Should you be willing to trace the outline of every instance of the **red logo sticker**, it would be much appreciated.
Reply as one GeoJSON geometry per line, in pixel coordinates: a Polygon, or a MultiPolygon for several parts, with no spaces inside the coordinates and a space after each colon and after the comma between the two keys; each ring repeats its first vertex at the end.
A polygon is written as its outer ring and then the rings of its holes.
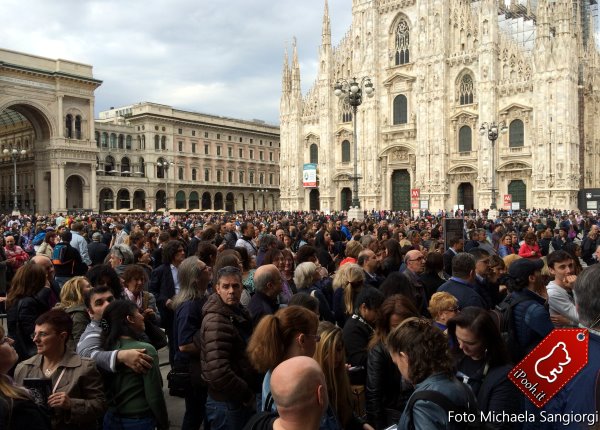
{"type": "Polygon", "coordinates": [[[588,347],[589,335],[587,329],[555,329],[545,338],[519,363],[509,372],[509,378],[538,408],[542,407],[568,382],[588,363],[588,347]]]}

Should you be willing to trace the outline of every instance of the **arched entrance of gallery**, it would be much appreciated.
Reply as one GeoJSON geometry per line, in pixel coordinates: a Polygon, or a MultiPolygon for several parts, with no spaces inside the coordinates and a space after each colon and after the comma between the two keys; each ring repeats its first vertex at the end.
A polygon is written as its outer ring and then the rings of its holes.
{"type": "Polygon", "coordinates": [[[71,175],[67,180],[65,185],[66,191],[66,205],[68,210],[79,210],[84,208],[83,197],[83,193],[84,181],[80,176],[76,175],[71,175]]]}

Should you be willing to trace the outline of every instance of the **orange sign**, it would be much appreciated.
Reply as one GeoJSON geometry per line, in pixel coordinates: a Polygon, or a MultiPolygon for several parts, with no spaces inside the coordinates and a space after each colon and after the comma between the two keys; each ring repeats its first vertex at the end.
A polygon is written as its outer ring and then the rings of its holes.
{"type": "Polygon", "coordinates": [[[512,203],[512,195],[510,194],[505,194],[504,197],[504,208],[507,209],[511,209],[512,203]]]}
{"type": "Polygon", "coordinates": [[[420,189],[411,189],[411,197],[413,200],[416,199],[418,200],[420,197],[420,189]]]}

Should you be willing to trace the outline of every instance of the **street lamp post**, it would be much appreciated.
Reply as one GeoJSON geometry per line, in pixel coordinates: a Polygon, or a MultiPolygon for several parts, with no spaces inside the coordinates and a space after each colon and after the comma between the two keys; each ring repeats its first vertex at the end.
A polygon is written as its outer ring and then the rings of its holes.
{"type": "Polygon", "coordinates": [[[14,181],[13,204],[13,210],[12,215],[20,216],[20,212],[18,207],[17,194],[17,168],[16,164],[17,160],[21,155],[25,155],[27,151],[24,149],[18,150],[20,149],[12,147],[9,149],[7,148],[3,149],[3,155],[10,155],[13,162],[14,174],[14,181]]]}
{"type": "Polygon", "coordinates": [[[479,131],[482,136],[486,134],[491,143],[492,149],[492,193],[491,200],[490,209],[495,210],[497,209],[496,200],[496,176],[495,153],[495,143],[499,136],[499,132],[504,134],[507,130],[506,123],[503,121],[497,124],[496,122],[489,123],[485,122],[481,124],[479,131]]]}
{"type": "Polygon", "coordinates": [[[164,172],[165,182],[165,212],[168,212],[168,173],[169,167],[174,165],[175,163],[171,161],[163,160],[164,161],[159,161],[157,162],[157,166],[162,167],[164,172]]]}
{"type": "Polygon", "coordinates": [[[363,91],[370,99],[374,94],[374,88],[370,77],[365,76],[358,81],[355,77],[349,81],[343,78],[337,81],[334,86],[334,93],[336,97],[345,99],[352,108],[353,116],[353,138],[354,142],[353,181],[352,206],[356,208],[360,208],[360,203],[358,195],[358,170],[357,149],[358,145],[357,138],[357,109],[362,103],[362,97],[363,91]]]}

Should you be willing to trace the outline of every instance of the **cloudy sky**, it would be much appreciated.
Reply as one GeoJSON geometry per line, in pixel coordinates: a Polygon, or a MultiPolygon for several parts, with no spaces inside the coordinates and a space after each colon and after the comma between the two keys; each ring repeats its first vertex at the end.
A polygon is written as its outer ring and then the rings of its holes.
{"type": "MultiPolygon", "coordinates": [[[[96,113],[109,108],[145,101],[162,103],[185,109],[243,119],[260,119],[278,125],[283,52],[286,44],[290,45],[293,37],[297,38],[303,90],[307,90],[315,78],[324,0],[9,0],[1,0],[3,20],[0,30],[0,47],[52,58],[61,58],[94,65],[94,76],[104,82],[96,92],[96,113]]],[[[329,0],[333,44],[337,43],[348,29],[351,21],[351,0],[329,0]]]]}

